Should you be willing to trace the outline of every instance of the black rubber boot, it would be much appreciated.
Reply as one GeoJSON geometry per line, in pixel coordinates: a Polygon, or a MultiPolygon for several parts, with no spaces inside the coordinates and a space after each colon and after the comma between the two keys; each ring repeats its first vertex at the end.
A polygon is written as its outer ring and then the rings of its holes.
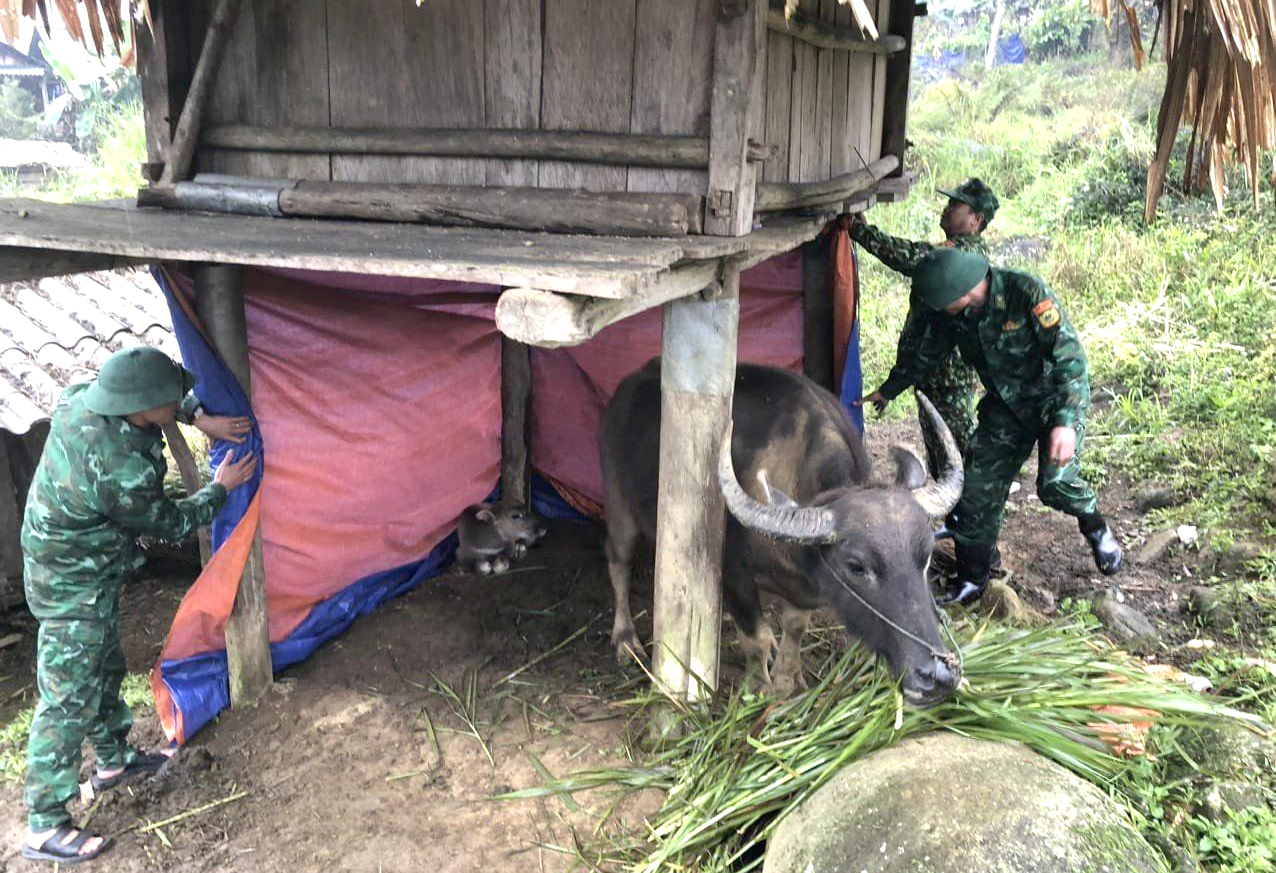
{"type": "Polygon", "coordinates": [[[1119,571],[1123,563],[1123,551],[1119,542],[1102,516],[1097,515],[1080,517],[1078,521],[1080,529],[1091,549],[1097,569],[1104,575],[1114,575],[1119,571]]]}
{"type": "Polygon", "coordinates": [[[995,544],[978,544],[968,545],[957,542],[956,547],[957,574],[947,585],[944,593],[939,599],[940,605],[958,604],[966,606],[978,601],[984,594],[989,580],[995,544]]]}

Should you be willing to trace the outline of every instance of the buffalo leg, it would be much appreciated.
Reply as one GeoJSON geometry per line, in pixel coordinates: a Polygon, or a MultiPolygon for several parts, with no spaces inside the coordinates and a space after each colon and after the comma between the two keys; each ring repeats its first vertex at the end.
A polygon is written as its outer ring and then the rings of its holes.
{"type": "Polygon", "coordinates": [[[755,677],[760,684],[757,689],[769,694],[772,690],[772,678],[771,665],[776,656],[778,644],[773,632],[763,613],[757,587],[753,581],[742,582],[732,573],[724,581],[724,591],[726,607],[736,625],[740,644],[746,665],[746,677],[755,677]]]}
{"type": "Polygon", "coordinates": [[[630,659],[644,660],[643,648],[636,632],[630,608],[630,586],[633,556],[638,539],[638,531],[633,519],[623,508],[608,505],[608,520],[606,550],[609,574],[614,594],[614,614],[612,641],[616,648],[617,658],[621,663],[628,663],[630,659]]]}
{"type": "Polygon", "coordinates": [[[786,604],[783,608],[781,617],[782,637],[777,654],[773,680],[775,693],[783,697],[790,696],[799,689],[807,687],[801,664],[801,641],[811,619],[812,611],[799,609],[786,604]]]}

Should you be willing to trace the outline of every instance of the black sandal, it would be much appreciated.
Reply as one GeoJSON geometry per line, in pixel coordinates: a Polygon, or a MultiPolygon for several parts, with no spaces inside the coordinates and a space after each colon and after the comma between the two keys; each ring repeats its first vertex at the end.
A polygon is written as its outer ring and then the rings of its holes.
{"type": "Polygon", "coordinates": [[[31,860],[49,861],[64,864],[76,864],[96,858],[114,845],[114,840],[67,824],[60,827],[43,842],[39,848],[33,848],[24,840],[22,848],[22,857],[31,860]],[[82,854],[78,851],[85,843],[95,838],[101,838],[102,842],[96,850],[82,854]],[[76,837],[68,841],[66,839],[71,833],[77,833],[76,837]]]}
{"type": "Polygon", "coordinates": [[[110,777],[104,778],[98,776],[95,772],[90,778],[90,784],[95,791],[100,791],[112,788],[140,775],[153,775],[172,759],[160,753],[139,753],[137,757],[125,766],[122,772],[110,777]]]}

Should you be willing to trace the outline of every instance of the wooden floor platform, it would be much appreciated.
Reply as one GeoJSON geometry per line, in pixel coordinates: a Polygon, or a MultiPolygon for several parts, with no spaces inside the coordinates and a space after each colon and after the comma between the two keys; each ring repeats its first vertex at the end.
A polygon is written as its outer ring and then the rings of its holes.
{"type": "Polygon", "coordinates": [[[96,255],[121,259],[192,261],[469,281],[620,300],[639,298],[666,283],[674,269],[736,254],[751,263],[794,248],[818,234],[828,216],[782,217],[744,237],[639,238],[537,233],[361,221],[340,221],[198,213],[139,208],[128,203],[58,204],[22,198],[0,199],[0,273],[8,261],[32,257],[32,250],[96,255]]]}

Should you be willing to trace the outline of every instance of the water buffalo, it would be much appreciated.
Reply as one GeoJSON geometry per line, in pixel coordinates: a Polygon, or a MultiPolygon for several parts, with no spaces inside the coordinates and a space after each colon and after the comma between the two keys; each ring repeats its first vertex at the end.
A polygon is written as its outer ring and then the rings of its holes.
{"type": "Polygon", "coordinates": [[[480,575],[506,571],[512,560],[522,559],[528,547],[535,545],[549,530],[543,520],[524,507],[485,503],[469,506],[457,520],[458,544],[457,562],[480,575]]]}
{"type": "MultiPolygon", "coordinates": [[[[804,686],[799,647],[813,610],[831,606],[852,634],[889,661],[910,704],[924,706],[946,698],[960,681],[959,668],[942,641],[926,573],[932,550],[931,519],[947,515],[960,495],[963,477],[957,446],[928,399],[922,404],[942,436],[947,455],[941,480],[928,483],[923,464],[901,446],[892,449],[896,469],[893,481],[874,481],[862,440],[835,397],[803,376],[765,366],[740,364],[736,372],[730,450],[721,452],[718,476],[727,507],[723,570],[725,606],[737,625],[747,660],[767,690],[784,696],[804,686]],[[778,643],[760,608],[759,587],[782,599],[782,639],[778,643]]],[[[622,660],[642,654],[629,606],[631,566],[639,540],[655,542],[660,418],[660,362],[658,357],[624,379],[605,411],[599,433],[607,525],[606,553],[616,602],[612,639],[622,660]]]]}

